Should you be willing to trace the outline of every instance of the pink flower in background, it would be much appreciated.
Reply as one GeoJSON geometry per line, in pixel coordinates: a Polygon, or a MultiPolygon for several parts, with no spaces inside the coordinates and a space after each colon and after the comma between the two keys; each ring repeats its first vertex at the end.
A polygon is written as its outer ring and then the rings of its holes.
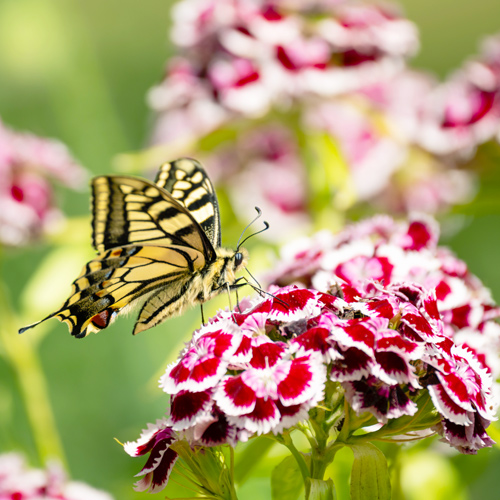
{"type": "Polygon", "coordinates": [[[210,88],[198,79],[195,69],[189,60],[182,58],[174,58],[169,61],[167,72],[169,76],[167,81],[151,90],[148,96],[149,105],[158,115],[152,138],[152,142],[173,142],[185,140],[192,140],[193,136],[197,137],[202,136],[216,128],[226,121],[228,113],[215,103],[210,88]]]}
{"type": "MultiPolygon", "coordinates": [[[[373,210],[397,213],[425,212],[432,214],[445,212],[450,206],[469,202],[477,191],[476,173],[460,166],[477,146],[500,135],[499,78],[499,38],[487,39],[481,57],[467,63],[461,71],[442,84],[423,72],[408,70],[406,60],[418,51],[418,33],[413,23],[403,17],[392,7],[342,1],[304,1],[181,0],[173,10],[172,38],[180,54],[170,63],[164,80],[150,91],[149,101],[157,116],[151,143],[186,147],[189,154],[195,154],[198,140],[208,137],[211,154],[232,159],[223,163],[224,173],[219,179],[236,205],[243,205],[250,195],[265,212],[274,227],[307,227],[310,210],[373,210]],[[252,142],[246,135],[265,137],[270,127],[283,130],[282,135],[295,144],[295,153],[285,161],[249,153],[244,144],[252,142]],[[317,140],[323,133],[331,139],[330,149],[318,147],[317,140]],[[329,207],[323,200],[328,189],[333,201],[329,207]],[[288,184],[281,190],[275,188],[278,179],[288,184]],[[330,187],[314,180],[323,177],[330,187]],[[236,150],[241,148],[247,151],[247,157],[236,150]]],[[[210,176],[217,176],[209,167],[219,160],[207,158],[210,176]]],[[[280,230],[274,239],[283,238],[280,230]]],[[[201,149],[208,147],[202,140],[201,149]]]]}
{"type": "Polygon", "coordinates": [[[422,109],[421,128],[418,139],[423,148],[440,155],[454,154],[468,157],[473,154],[477,146],[498,136],[500,129],[500,36],[487,38],[483,44],[481,55],[476,59],[469,60],[463,67],[447,81],[435,89],[429,96],[422,109]]]}
{"type": "Polygon", "coordinates": [[[304,112],[304,121],[306,128],[327,132],[337,144],[349,174],[349,185],[355,196],[353,202],[393,213],[408,213],[414,211],[439,213],[451,205],[468,202],[475,193],[476,184],[473,172],[458,169],[456,162],[444,161],[434,154],[424,150],[417,144],[422,130],[422,110],[435,84],[431,78],[415,72],[401,71],[394,77],[364,87],[355,92],[308,107],[304,112]]]}
{"type": "Polygon", "coordinates": [[[395,172],[399,169],[407,154],[407,148],[398,141],[396,137],[392,137],[376,125],[375,121],[370,118],[369,113],[355,102],[349,102],[346,98],[324,102],[307,110],[306,121],[307,125],[313,129],[326,131],[335,138],[343,158],[346,162],[350,175],[350,180],[358,201],[366,201],[372,199],[385,189],[395,172]]]}
{"type": "Polygon", "coordinates": [[[273,229],[272,234],[264,235],[274,240],[300,233],[310,225],[310,218],[308,210],[307,173],[301,159],[293,134],[284,126],[271,124],[241,135],[235,144],[221,147],[207,161],[212,177],[216,183],[226,187],[232,206],[240,220],[247,220],[252,217],[253,206],[257,206],[262,210],[273,229]]]}
{"type": "Polygon", "coordinates": [[[45,469],[34,469],[27,466],[22,455],[13,452],[0,455],[0,499],[7,500],[113,500],[109,494],[101,490],[95,489],[82,482],[68,480],[60,465],[52,464],[45,469]]]}
{"type": "Polygon", "coordinates": [[[386,78],[400,70],[404,59],[414,53],[419,45],[415,26],[409,21],[400,17],[392,8],[369,5],[351,5],[340,2],[284,2],[229,0],[218,2],[211,0],[184,0],[176,4],[173,10],[172,40],[179,48],[182,63],[179,74],[179,63],[170,64],[164,81],[150,91],[149,102],[157,114],[157,124],[153,133],[153,143],[164,143],[204,135],[219,126],[221,122],[243,117],[253,119],[263,116],[273,109],[288,110],[292,100],[301,100],[316,96],[334,96],[386,78]],[[195,110],[200,110],[202,126],[198,121],[195,110]],[[168,95],[181,93],[181,99],[174,99],[168,95]],[[182,81],[187,91],[177,90],[182,81]],[[181,123],[181,132],[175,129],[181,123]],[[213,112],[213,122],[208,119],[213,112]]]}
{"type": "Polygon", "coordinates": [[[56,181],[72,188],[79,188],[87,176],[83,168],[75,162],[64,145],[58,141],[41,138],[31,134],[12,131],[0,123],[0,242],[9,245],[22,245],[37,238],[62,216],[55,204],[52,182],[56,181]]]}

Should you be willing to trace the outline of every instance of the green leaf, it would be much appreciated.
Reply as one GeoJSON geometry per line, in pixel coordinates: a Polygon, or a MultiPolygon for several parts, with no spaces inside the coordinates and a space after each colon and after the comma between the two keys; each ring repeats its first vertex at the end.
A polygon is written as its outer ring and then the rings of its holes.
{"type": "Polygon", "coordinates": [[[427,390],[423,390],[415,400],[419,410],[413,415],[405,415],[398,418],[390,420],[383,428],[383,437],[402,435],[403,436],[408,433],[423,430],[429,429],[440,421],[441,418],[434,405],[427,390]]]}
{"type": "Polygon", "coordinates": [[[272,500],[295,500],[299,498],[304,485],[301,473],[297,462],[293,456],[287,456],[280,464],[276,466],[271,475],[271,480],[272,500]]]}
{"type": "Polygon", "coordinates": [[[325,481],[320,479],[308,478],[307,483],[307,500],[335,500],[336,497],[334,484],[331,478],[325,481]]]}
{"type": "Polygon", "coordinates": [[[350,446],[354,454],[354,461],[351,476],[351,500],[391,500],[391,489],[386,457],[379,449],[370,443],[351,445],[350,446]]]}
{"type": "Polygon", "coordinates": [[[246,444],[243,451],[237,451],[234,470],[234,481],[239,485],[243,484],[247,479],[254,467],[258,465],[260,460],[262,460],[269,450],[275,443],[273,440],[263,437],[259,437],[253,439],[246,444]]]}

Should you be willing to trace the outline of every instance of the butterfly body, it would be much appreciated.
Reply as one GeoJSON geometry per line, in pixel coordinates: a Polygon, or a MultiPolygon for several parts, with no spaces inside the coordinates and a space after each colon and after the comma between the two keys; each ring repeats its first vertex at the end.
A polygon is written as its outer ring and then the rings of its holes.
{"type": "MultiPolygon", "coordinates": [[[[142,303],[134,334],[152,327],[196,304],[201,304],[221,292],[236,287],[236,272],[246,266],[248,255],[244,249],[233,250],[220,247],[220,222],[217,199],[211,183],[201,165],[194,160],[182,159],[161,166],[155,182],[128,176],[100,176],[92,180],[93,244],[99,254],[85,266],[80,275],[72,284],[72,293],[60,309],[42,320],[56,317],[67,324],[73,336],[80,338],[108,327],[120,313],[124,313],[142,303]]],[[[41,322],[38,322],[21,329],[21,333],[41,322]]]]}

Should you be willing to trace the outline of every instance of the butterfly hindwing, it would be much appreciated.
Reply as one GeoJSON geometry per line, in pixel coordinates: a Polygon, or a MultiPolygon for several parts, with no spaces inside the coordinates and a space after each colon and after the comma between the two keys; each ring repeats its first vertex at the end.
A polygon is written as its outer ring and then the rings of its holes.
{"type": "Polygon", "coordinates": [[[188,209],[190,213],[200,225],[215,249],[221,245],[220,215],[216,193],[212,184],[204,169],[198,161],[186,158],[182,158],[172,162],[164,163],[160,168],[155,180],[156,185],[165,189],[180,203],[188,209]]]}
{"type": "Polygon", "coordinates": [[[148,244],[158,246],[180,245],[195,249],[205,254],[208,260],[215,258],[215,250],[199,224],[185,207],[177,201],[164,189],[144,179],[125,176],[102,176],[92,179],[93,245],[99,253],[129,244],[148,244]]]}
{"type": "Polygon", "coordinates": [[[71,294],[60,310],[48,317],[56,317],[67,324],[72,335],[79,338],[83,337],[92,331],[98,331],[108,326],[117,313],[121,312],[160,289],[176,289],[181,284],[189,280],[190,276],[205,265],[204,255],[195,250],[180,246],[163,247],[130,245],[125,247],[109,250],[86,265],[78,278],[73,282],[71,294]]]}

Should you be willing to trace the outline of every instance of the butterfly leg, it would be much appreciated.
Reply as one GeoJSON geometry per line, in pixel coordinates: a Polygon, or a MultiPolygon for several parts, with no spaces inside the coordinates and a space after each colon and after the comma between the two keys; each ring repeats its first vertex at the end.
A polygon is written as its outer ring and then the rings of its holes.
{"type": "Polygon", "coordinates": [[[232,308],[230,292],[231,292],[231,285],[228,283],[226,283],[227,293],[228,295],[229,309],[231,312],[233,319],[233,320],[236,324],[236,320],[234,316],[234,312],[232,308]]]}
{"type": "Polygon", "coordinates": [[[202,325],[205,325],[204,314],[203,308],[203,304],[201,302],[200,306],[201,314],[202,325]]]}
{"type": "Polygon", "coordinates": [[[240,306],[238,292],[236,287],[235,291],[236,297],[236,308],[240,314],[242,312],[240,306]]]}
{"type": "MultiPolygon", "coordinates": [[[[284,301],[278,297],[271,293],[266,291],[261,288],[256,286],[251,283],[245,278],[246,283],[244,283],[248,285],[253,289],[262,297],[268,296],[273,297],[273,299],[281,303],[288,311],[289,307],[289,304],[288,304],[284,301]]],[[[243,284],[239,285],[237,287],[245,285],[243,284]]]]}

